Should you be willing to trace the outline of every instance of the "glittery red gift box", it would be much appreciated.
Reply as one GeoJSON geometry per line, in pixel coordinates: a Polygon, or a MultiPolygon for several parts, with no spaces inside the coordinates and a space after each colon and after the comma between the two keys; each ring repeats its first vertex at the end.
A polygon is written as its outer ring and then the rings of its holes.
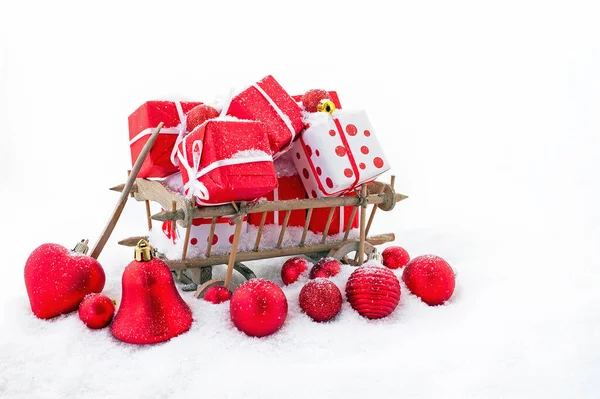
{"type": "Polygon", "coordinates": [[[185,115],[195,106],[201,104],[200,102],[148,101],[142,105],[128,117],[131,155],[133,166],[144,146],[159,123],[163,121],[163,126],[157,139],[141,168],[137,176],[141,178],[160,178],[168,176],[178,171],[178,167],[174,164],[172,155],[178,136],[185,134],[185,115]]]}

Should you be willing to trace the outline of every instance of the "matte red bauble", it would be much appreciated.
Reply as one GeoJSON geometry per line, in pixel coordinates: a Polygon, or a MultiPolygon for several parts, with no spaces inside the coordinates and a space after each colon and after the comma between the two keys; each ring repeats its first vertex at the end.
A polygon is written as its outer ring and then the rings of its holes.
{"type": "Polygon", "coordinates": [[[230,314],[233,324],[240,330],[249,336],[260,337],[271,335],[281,328],[284,323],[287,316],[288,308],[287,300],[282,290],[272,282],[267,280],[255,278],[244,283],[235,290],[230,301],[230,314]]]}
{"type": "Polygon", "coordinates": [[[385,317],[392,313],[398,305],[401,294],[399,280],[392,271],[382,266],[370,264],[361,266],[350,275],[346,285],[346,294],[348,301],[355,310],[361,315],[369,319],[376,319],[385,317]]]}
{"type": "Polygon", "coordinates": [[[321,278],[327,278],[332,277],[340,273],[342,263],[338,259],[332,258],[325,258],[318,261],[312,268],[309,275],[310,279],[321,278]]]}
{"type": "Polygon", "coordinates": [[[86,326],[92,329],[100,329],[109,325],[113,318],[115,311],[115,304],[112,299],[105,295],[97,293],[87,294],[80,304],[78,313],[80,318],[86,326]]]}
{"type": "Polygon", "coordinates": [[[410,260],[410,257],[408,253],[404,248],[397,246],[390,246],[385,249],[382,253],[382,261],[383,265],[391,269],[396,269],[401,268],[407,265],[410,260]]]}
{"type": "Polygon", "coordinates": [[[441,305],[451,297],[454,291],[455,285],[455,274],[451,267],[445,260],[438,256],[432,255],[423,255],[417,257],[410,261],[404,270],[402,275],[402,279],[410,291],[424,302],[430,306],[441,305]]]}
{"type": "Polygon", "coordinates": [[[219,304],[225,302],[231,298],[231,293],[226,287],[222,286],[214,286],[207,289],[205,293],[203,298],[204,300],[214,304],[219,304]]]}
{"type": "Polygon", "coordinates": [[[320,89],[313,89],[306,92],[302,97],[302,103],[304,107],[307,112],[317,112],[317,107],[320,101],[324,99],[330,99],[330,95],[328,91],[320,89]]]}
{"type": "Polygon", "coordinates": [[[213,107],[205,104],[200,104],[193,108],[188,112],[186,122],[187,126],[187,131],[190,132],[196,127],[200,125],[206,121],[206,120],[215,118],[219,116],[219,112],[213,107]]]}
{"type": "Polygon", "coordinates": [[[122,278],[122,297],[120,306],[111,326],[111,331],[114,337],[124,342],[135,344],[150,344],[166,341],[189,330],[193,320],[192,313],[189,307],[181,297],[176,287],[170,270],[165,262],[153,256],[152,248],[145,240],[141,240],[135,250],[136,260],[132,261],[124,270],[122,278]]]}
{"type": "Polygon", "coordinates": [[[285,261],[282,267],[281,272],[281,277],[284,284],[287,285],[291,284],[297,281],[300,275],[307,271],[310,263],[309,261],[302,257],[294,257],[285,261]]]}
{"type": "Polygon", "coordinates": [[[342,304],[342,296],[340,290],[334,283],[327,279],[318,278],[308,282],[301,290],[299,296],[299,303],[302,310],[315,321],[319,322],[323,322],[331,320],[340,312],[342,304]]]}
{"type": "Polygon", "coordinates": [[[25,283],[32,311],[39,318],[46,319],[77,310],[80,303],[87,294],[103,291],[105,283],[105,274],[103,268],[97,260],[83,254],[87,251],[87,242],[82,242],[77,245],[75,250],[71,251],[61,245],[49,243],[41,245],[32,252],[26,262],[24,270],[25,283]]]}

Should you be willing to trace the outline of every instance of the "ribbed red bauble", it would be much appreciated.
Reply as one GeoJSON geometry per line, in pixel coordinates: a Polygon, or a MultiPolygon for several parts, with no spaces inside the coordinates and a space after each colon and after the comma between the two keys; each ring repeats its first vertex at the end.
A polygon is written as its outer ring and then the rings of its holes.
{"type": "Polygon", "coordinates": [[[260,337],[271,335],[281,328],[284,323],[287,316],[288,308],[287,300],[282,290],[272,282],[264,279],[256,278],[245,282],[236,289],[233,294],[230,301],[230,312],[231,320],[237,328],[249,336],[260,337]]]}
{"type": "Polygon", "coordinates": [[[455,274],[450,265],[441,257],[434,255],[422,255],[411,260],[403,271],[402,279],[410,291],[424,302],[430,306],[441,305],[451,297],[454,291],[455,285],[455,274]]]}
{"type": "Polygon", "coordinates": [[[391,269],[396,269],[401,268],[407,265],[410,260],[410,257],[408,253],[404,248],[397,246],[390,246],[385,249],[382,253],[382,261],[383,265],[391,269]]]}
{"type": "Polygon", "coordinates": [[[222,286],[214,286],[207,289],[203,298],[204,300],[214,304],[219,304],[225,302],[231,298],[231,293],[226,287],[222,286]]]}
{"type": "Polygon", "coordinates": [[[46,319],[77,310],[84,297],[88,294],[102,291],[105,284],[105,274],[103,268],[97,260],[84,254],[87,250],[86,242],[82,241],[71,251],[61,245],[50,243],[39,246],[32,252],[26,262],[24,270],[24,279],[32,311],[38,318],[46,319]]]}
{"type": "Polygon", "coordinates": [[[327,279],[322,278],[318,278],[308,282],[301,290],[299,296],[299,303],[302,310],[315,321],[319,322],[323,322],[331,320],[340,312],[342,304],[342,296],[340,290],[334,283],[327,279]]]}
{"type": "Polygon", "coordinates": [[[342,263],[338,259],[332,258],[323,258],[314,265],[310,271],[309,277],[310,279],[321,278],[327,278],[332,277],[340,273],[342,263]]]}
{"type": "Polygon", "coordinates": [[[300,275],[307,271],[310,263],[308,260],[302,257],[292,257],[284,262],[281,271],[281,278],[285,285],[291,284],[297,281],[300,275]]]}
{"type": "Polygon", "coordinates": [[[122,278],[122,297],[120,306],[111,326],[111,332],[114,337],[121,341],[133,344],[151,344],[166,341],[189,330],[192,324],[193,318],[191,310],[179,293],[175,285],[172,274],[167,264],[159,258],[154,257],[152,248],[146,240],[140,240],[135,250],[135,259],[125,268],[122,278]]]}
{"type": "Polygon", "coordinates": [[[196,127],[200,125],[206,121],[206,120],[215,118],[219,116],[219,112],[213,107],[205,104],[201,104],[196,106],[189,111],[187,115],[187,131],[190,132],[196,127]]]}
{"type": "Polygon", "coordinates": [[[321,100],[326,99],[330,99],[330,95],[328,91],[321,89],[313,89],[306,92],[302,97],[302,102],[304,109],[308,112],[317,112],[317,106],[321,100]]]}
{"type": "Polygon", "coordinates": [[[105,295],[97,293],[87,294],[80,304],[78,313],[81,321],[88,327],[92,329],[100,329],[109,325],[113,318],[115,311],[115,304],[112,299],[105,295]]]}
{"type": "Polygon", "coordinates": [[[385,267],[374,264],[365,264],[353,272],[348,279],[346,286],[346,294],[348,301],[357,312],[364,317],[371,319],[376,319],[385,317],[392,313],[399,303],[401,291],[399,281],[393,272],[385,267]]]}

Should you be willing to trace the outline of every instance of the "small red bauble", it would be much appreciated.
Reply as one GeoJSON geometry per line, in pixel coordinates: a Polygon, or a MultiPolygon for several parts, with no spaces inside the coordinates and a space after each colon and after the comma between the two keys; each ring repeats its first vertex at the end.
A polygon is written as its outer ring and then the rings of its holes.
{"type": "Polygon", "coordinates": [[[302,97],[302,102],[304,109],[308,112],[317,112],[317,106],[321,100],[326,99],[330,99],[330,95],[327,90],[317,89],[313,89],[306,92],[302,97]]]}
{"type": "Polygon", "coordinates": [[[260,337],[271,335],[281,328],[287,316],[288,308],[287,300],[282,290],[272,282],[264,279],[255,278],[244,283],[235,290],[230,301],[230,314],[233,324],[240,330],[249,336],[260,337]]]}
{"type": "Polygon", "coordinates": [[[438,256],[432,255],[422,255],[411,260],[403,271],[402,279],[410,291],[424,302],[430,306],[441,305],[451,297],[454,291],[455,285],[455,274],[451,267],[445,260],[438,256]]]}
{"type": "Polygon", "coordinates": [[[299,296],[299,303],[302,310],[315,321],[319,322],[323,322],[331,320],[340,312],[342,304],[342,296],[340,290],[334,283],[329,280],[321,278],[317,278],[308,282],[301,290],[299,296]]]}
{"type": "Polygon", "coordinates": [[[391,269],[396,269],[401,268],[407,265],[410,260],[410,257],[408,253],[404,248],[397,246],[391,246],[382,251],[382,261],[383,265],[391,269]]]}
{"type": "Polygon", "coordinates": [[[26,262],[24,270],[24,276],[26,288],[29,298],[32,311],[39,318],[46,319],[77,310],[84,297],[88,294],[102,291],[105,284],[105,274],[103,268],[97,260],[81,253],[69,250],[61,245],[49,243],[41,245],[32,252],[26,262]]]}
{"type": "Polygon", "coordinates": [[[287,260],[283,265],[281,271],[281,278],[285,285],[291,284],[297,281],[300,275],[307,271],[309,263],[305,258],[299,257],[294,257],[287,260]]]}
{"type": "Polygon", "coordinates": [[[109,325],[113,318],[115,311],[115,305],[112,299],[105,295],[97,293],[87,294],[80,304],[78,313],[80,318],[86,326],[92,329],[100,329],[109,325]]]}
{"type": "Polygon", "coordinates": [[[376,319],[385,317],[392,313],[399,303],[401,293],[400,288],[399,280],[391,270],[379,265],[368,264],[360,267],[351,274],[346,285],[346,294],[348,301],[351,305],[360,315],[369,319],[376,319]]]}
{"type": "Polygon", "coordinates": [[[206,301],[210,302],[214,304],[219,304],[225,302],[231,298],[231,293],[226,287],[222,286],[214,286],[207,289],[203,298],[206,301]]]}
{"type": "Polygon", "coordinates": [[[219,112],[213,107],[205,104],[200,104],[190,110],[187,115],[187,131],[190,132],[196,127],[200,125],[206,121],[206,120],[215,118],[219,116],[219,112]]]}
{"type": "Polygon", "coordinates": [[[151,344],[166,341],[187,331],[191,328],[193,318],[191,310],[187,304],[180,295],[175,285],[172,274],[167,264],[159,258],[153,257],[152,249],[146,240],[141,240],[136,249],[136,260],[132,261],[125,269],[122,276],[122,297],[120,306],[110,328],[113,336],[121,341],[134,344],[151,344]]]}
{"type": "Polygon", "coordinates": [[[340,273],[342,263],[338,260],[334,258],[324,258],[317,262],[312,268],[309,275],[309,279],[322,278],[327,278],[332,277],[340,273]]]}

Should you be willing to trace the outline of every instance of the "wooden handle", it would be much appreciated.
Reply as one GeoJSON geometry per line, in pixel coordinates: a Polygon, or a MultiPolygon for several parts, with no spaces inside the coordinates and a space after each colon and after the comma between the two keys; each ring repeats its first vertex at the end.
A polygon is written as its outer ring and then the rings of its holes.
{"type": "Polygon", "coordinates": [[[154,144],[163,125],[162,121],[152,134],[140,153],[133,167],[130,175],[121,193],[121,195],[113,212],[98,241],[92,251],[90,256],[96,259],[98,258],[116,225],[119,218],[123,210],[131,190],[134,184],[140,169],[147,156],[154,144]]]}

